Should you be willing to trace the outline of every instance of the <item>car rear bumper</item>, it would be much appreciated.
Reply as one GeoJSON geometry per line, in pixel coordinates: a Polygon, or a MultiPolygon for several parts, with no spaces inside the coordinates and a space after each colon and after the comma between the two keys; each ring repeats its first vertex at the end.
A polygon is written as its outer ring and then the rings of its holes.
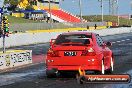
{"type": "Polygon", "coordinates": [[[49,66],[45,69],[48,70],[57,69],[59,71],[78,71],[80,67],[84,70],[95,71],[101,71],[102,67],[101,69],[101,66],[49,66]]]}

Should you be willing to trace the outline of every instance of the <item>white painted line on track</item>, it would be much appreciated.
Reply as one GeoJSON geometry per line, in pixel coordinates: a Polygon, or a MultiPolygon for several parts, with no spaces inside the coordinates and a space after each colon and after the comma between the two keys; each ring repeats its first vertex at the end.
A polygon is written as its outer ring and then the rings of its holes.
{"type": "Polygon", "coordinates": [[[127,39],[125,40],[124,40],[113,42],[111,43],[115,43],[126,42],[124,41],[129,40],[131,39],[127,39]]]}
{"type": "Polygon", "coordinates": [[[122,41],[115,41],[119,43],[122,41]]]}
{"type": "Polygon", "coordinates": [[[121,40],[122,42],[126,40],[121,40]]]}
{"type": "Polygon", "coordinates": [[[125,40],[129,40],[131,39],[127,39],[125,40]]]}
{"type": "Polygon", "coordinates": [[[112,42],[113,44],[117,42],[112,42]]]}

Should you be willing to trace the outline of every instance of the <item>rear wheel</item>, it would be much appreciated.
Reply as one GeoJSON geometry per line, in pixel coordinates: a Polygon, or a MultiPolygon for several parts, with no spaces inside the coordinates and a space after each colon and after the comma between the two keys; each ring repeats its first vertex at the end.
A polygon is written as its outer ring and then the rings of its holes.
{"type": "Polygon", "coordinates": [[[77,79],[77,83],[80,84],[84,84],[86,82],[86,78],[83,76],[79,76],[77,79]]]}

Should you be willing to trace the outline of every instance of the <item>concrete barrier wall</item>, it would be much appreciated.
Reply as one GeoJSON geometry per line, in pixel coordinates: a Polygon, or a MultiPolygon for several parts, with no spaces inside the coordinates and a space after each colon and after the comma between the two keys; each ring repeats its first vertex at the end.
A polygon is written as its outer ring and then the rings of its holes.
{"type": "Polygon", "coordinates": [[[59,29],[68,28],[75,28],[80,27],[87,28],[87,26],[92,27],[94,27],[96,23],[97,26],[107,26],[107,22],[94,22],[80,23],[53,23],[51,24],[43,22],[39,22],[41,23],[13,23],[9,25],[10,29],[10,30],[15,31],[20,31],[33,30],[40,29],[38,30],[42,30],[46,29],[44,30],[49,29],[56,29],[59,28],[57,29],[61,28],[59,29]]]}
{"type": "MultiPolygon", "coordinates": [[[[56,36],[64,32],[68,32],[69,30],[68,31],[64,30],[65,31],[61,30],[60,32],[53,32],[53,30],[47,30],[45,31],[35,31],[37,32],[33,31],[35,32],[22,33],[12,34],[8,36],[10,37],[6,37],[6,47],[16,46],[25,45],[31,44],[42,43],[49,42],[50,40],[50,39],[58,37],[56,36]],[[46,32],[47,31],[49,32],[46,32]]],[[[88,30],[86,29],[82,30],[84,29],[74,30],[70,30],[73,31],[85,31],[97,33],[101,35],[102,36],[111,35],[124,33],[128,33],[132,31],[132,29],[130,28],[111,28],[111,29],[95,30],[88,30]]],[[[2,48],[2,38],[0,38],[0,48],[2,48]]]]}
{"type": "Polygon", "coordinates": [[[128,33],[132,32],[132,28],[107,28],[109,29],[99,30],[81,30],[84,31],[93,32],[98,34],[102,36],[112,35],[119,34],[128,33]]]}
{"type": "Polygon", "coordinates": [[[1,51],[0,55],[0,70],[2,70],[6,69],[20,66],[32,63],[32,50],[15,50],[11,51],[7,51],[7,52],[3,54],[1,51]]]}
{"type": "MultiPolygon", "coordinates": [[[[17,33],[19,34],[12,34],[8,37],[6,37],[5,46],[7,47],[18,46],[23,45],[34,44],[39,43],[50,42],[48,41],[52,38],[56,38],[54,37],[56,36],[60,33],[19,33],[21,34],[17,33]]],[[[3,44],[2,46],[2,39],[0,39],[1,40],[0,44],[0,48],[2,48],[3,44]]]]}

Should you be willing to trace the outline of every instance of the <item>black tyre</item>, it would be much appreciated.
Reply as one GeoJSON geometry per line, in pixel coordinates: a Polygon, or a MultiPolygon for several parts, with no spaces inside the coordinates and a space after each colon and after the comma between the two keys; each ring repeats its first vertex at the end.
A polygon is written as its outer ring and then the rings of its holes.
{"type": "Polygon", "coordinates": [[[77,78],[77,83],[80,84],[84,84],[86,82],[86,78],[83,76],[81,76],[77,78]]]}
{"type": "Polygon", "coordinates": [[[107,75],[108,74],[112,74],[114,70],[113,59],[111,56],[110,68],[111,69],[106,70],[107,75]]]}

